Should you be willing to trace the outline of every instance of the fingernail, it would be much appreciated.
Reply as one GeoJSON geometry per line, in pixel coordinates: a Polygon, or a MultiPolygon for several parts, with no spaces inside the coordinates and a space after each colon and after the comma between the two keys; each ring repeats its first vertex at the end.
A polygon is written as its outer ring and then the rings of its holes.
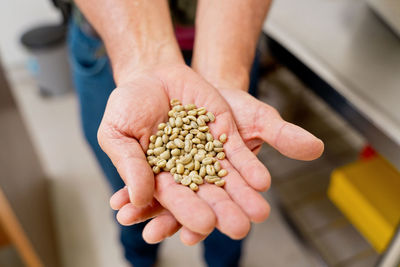
{"type": "Polygon", "coordinates": [[[129,198],[131,203],[133,203],[133,194],[131,188],[128,186],[127,186],[129,198]]]}

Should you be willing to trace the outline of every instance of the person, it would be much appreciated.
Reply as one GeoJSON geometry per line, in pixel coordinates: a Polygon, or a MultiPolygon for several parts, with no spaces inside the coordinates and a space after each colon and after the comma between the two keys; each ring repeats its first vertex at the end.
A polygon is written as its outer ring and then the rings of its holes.
{"type": "Polygon", "coordinates": [[[312,160],[319,157],[323,150],[323,142],[303,129],[283,120],[275,109],[251,96],[247,91],[250,83],[250,72],[262,24],[270,5],[269,0],[198,0],[196,12],[193,55],[190,67],[185,64],[183,38],[176,38],[174,29],[179,36],[176,20],[172,21],[167,0],[74,0],[79,10],[71,21],[68,40],[73,78],[79,99],[83,131],[114,192],[110,200],[111,207],[116,210],[116,216],[121,225],[120,235],[127,260],[134,266],[151,266],[155,264],[159,242],[174,234],[180,229],[180,238],[184,244],[192,245],[204,240],[206,261],[209,266],[238,266],[243,238],[249,233],[251,222],[263,222],[269,215],[269,205],[259,193],[268,189],[270,185],[270,175],[267,169],[256,157],[262,143],[266,142],[288,157],[303,160],[312,160]],[[224,147],[228,158],[222,161],[222,166],[229,171],[224,188],[203,184],[197,193],[175,183],[170,174],[164,172],[154,176],[144,154],[147,148],[150,135],[155,133],[158,124],[165,120],[171,99],[179,99],[183,104],[191,103],[205,107],[216,115],[216,122],[209,125],[214,137],[227,132],[228,140],[224,147]]]}

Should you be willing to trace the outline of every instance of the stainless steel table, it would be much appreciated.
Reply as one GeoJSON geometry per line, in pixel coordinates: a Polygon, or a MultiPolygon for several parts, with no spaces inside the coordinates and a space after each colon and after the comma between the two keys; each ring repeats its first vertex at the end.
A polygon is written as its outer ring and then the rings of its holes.
{"type": "MultiPolygon", "coordinates": [[[[288,51],[298,60],[334,89],[336,95],[342,100],[330,104],[371,143],[371,145],[390,161],[400,171],[400,38],[390,31],[374,13],[368,7],[365,0],[304,0],[300,1],[286,0],[275,0],[263,28],[264,32],[288,51]]],[[[380,266],[393,266],[400,263],[400,232],[398,231],[390,246],[378,264],[380,266]]],[[[323,98],[329,102],[329,95],[323,98]]],[[[325,92],[316,92],[323,95],[325,92]]]]}

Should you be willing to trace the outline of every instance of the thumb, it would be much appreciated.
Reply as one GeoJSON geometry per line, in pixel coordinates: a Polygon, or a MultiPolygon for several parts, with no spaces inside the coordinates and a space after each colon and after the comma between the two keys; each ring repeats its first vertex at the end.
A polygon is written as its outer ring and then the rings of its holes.
{"type": "Polygon", "coordinates": [[[323,142],[309,132],[298,126],[288,122],[282,119],[277,111],[272,107],[266,104],[260,102],[260,111],[256,120],[256,127],[258,130],[258,137],[272,146],[284,155],[290,158],[307,161],[316,159],[322,155],[324,148],[323,142]]]}
{"type": "Polygon", "coordinates": [[[128,188],[129,196],[131,203],[135,206],[143,206],[148,204],[152,201],[154,190],[154,176],[152,170],[148,164],[144,153],[140,145],[137,140],[126,136],[114,129],[102,123],[99,128],[98,135],[98,141],[102,149],[109,157],[113,163],[121,177],[124,181],[128,188]]]}

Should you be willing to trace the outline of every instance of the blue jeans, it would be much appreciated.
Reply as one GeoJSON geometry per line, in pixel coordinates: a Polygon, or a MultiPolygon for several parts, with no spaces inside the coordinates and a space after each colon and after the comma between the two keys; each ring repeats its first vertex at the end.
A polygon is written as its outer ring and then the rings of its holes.
{"type": "MultiPolygon", "coordinates": [[[[74,22],[71,21],[68,34],[68,46],[70,57],[70,62],[74,85],[79,99],[81,122],[84,135],[105,175],[114,193],[125,185],[124,184],[117,171],[108,157],[101,149],[97,141],[97,131],[103,115],[108,97],[116,86],[113,79],[109,58],[105,55],[98,55],[99,48],[102,46],[101,40],[86,35],[81,30],[74,22]]],[[[127,227],[119,225],[120,229],[120,239],[123,246],[126,259],[133,265],[137,267],[153,266],[155,262],[159,245],[151,245],[146,243],[142,237],[142,231],[146,222],[127,227]]],[[[204,240],[204,254],[207,265],[213,267],[238,266],[241,253],[242,240],[233,240],[216,230],[204,240]]]]}

